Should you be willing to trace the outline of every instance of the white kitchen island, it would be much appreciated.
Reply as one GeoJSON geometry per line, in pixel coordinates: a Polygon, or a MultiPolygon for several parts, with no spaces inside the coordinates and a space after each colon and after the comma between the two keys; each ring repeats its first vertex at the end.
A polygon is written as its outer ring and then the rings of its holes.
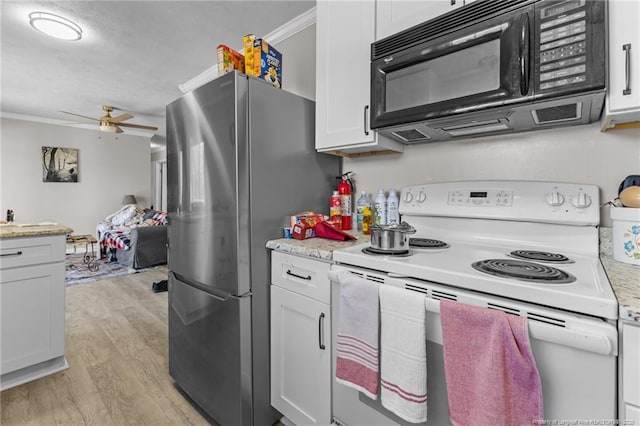
{"type": "Polygon", "coordinates": [[[65,253],[66,235],[72,232],[71,228],[54,224],[1,224],[0,229],[0,391],[55,373],[69,367],[64,353],[65,337],[65,253]]]}

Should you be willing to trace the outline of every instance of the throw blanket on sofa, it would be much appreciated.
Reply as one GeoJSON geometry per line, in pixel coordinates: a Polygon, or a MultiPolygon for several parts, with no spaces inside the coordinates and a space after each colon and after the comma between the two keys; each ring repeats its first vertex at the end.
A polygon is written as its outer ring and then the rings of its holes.
{"type": "Polygon", "coordinates": [[[156,226],[167,225],[167,212],[149,210],[146,212],[136,209],[132,210],[126,207],[109,216],[97,226],[97,231],[100,246],[106,248],[113,248],[121,250],[129,250],[131,247],[130,234],[132,229],[136,227],[147,226],[156,226]],[[117,218],[114,223],[108,219],[112,219],[117,218]],[[128,216],[128,219],[122,219],[128,216]],[[126,222],[121,221],[126,220],[126,222]]]}

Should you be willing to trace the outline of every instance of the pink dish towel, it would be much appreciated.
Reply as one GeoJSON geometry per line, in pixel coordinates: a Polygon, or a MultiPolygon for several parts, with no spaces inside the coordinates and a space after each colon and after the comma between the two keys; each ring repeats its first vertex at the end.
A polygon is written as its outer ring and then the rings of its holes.
{"type": "Polygon", "coordinates": [[[384,407],[406,421],[413,423],[422,423],[427,421],[427,367],[426,344],[426,314],[424,298],[423,294],[384,284],[380,289],[380,322],[381,331],[380,335],[381,387],[381,402],[384,407]]]}
{"type": "Polygon", "coordinates": [[[340,272],[337,277],[340,284],[339,321],[336,343],[336,381],[360,391],[372,399],[377,399],[379,376],[379,345],[378,341],[379,315],[378,284],[356,276],[348,272],[340,272]]]}
{"type": "Polygon", "coordinates": [[[450,419],[454,426],[501,425],[531,425],[544,418],[542,388],[539,375],[531,349],[526,318],[508,314],[499,311],[442,300],[440,306],[443,336],[444,360],[450,419]]]}

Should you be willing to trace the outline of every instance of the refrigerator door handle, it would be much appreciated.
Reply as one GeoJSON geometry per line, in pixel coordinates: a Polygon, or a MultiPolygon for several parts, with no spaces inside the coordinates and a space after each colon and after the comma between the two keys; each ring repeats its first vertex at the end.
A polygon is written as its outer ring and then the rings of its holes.
{"type": "Polygon", "coordinates": [[[242,295],[235,295],[228,293],[219,293],[214,292],[209,288],[195,281],[189,280],[178,274],[174,272],[170,271],[169,274],[171,274],[175,279],[200,290],[204,291],[208,294],[215,299],[223,302],[231,298],[234,299],[242,299],[240,298],[251,296],[251,293],[247,293],[242,295]]]}
{"type": "Polygon", "coordinates": [[[318,327],[319,347],[321,350],[325,350],[324,339],[324,320],[325,314],[321,313],[318,320],[318,327]]]}

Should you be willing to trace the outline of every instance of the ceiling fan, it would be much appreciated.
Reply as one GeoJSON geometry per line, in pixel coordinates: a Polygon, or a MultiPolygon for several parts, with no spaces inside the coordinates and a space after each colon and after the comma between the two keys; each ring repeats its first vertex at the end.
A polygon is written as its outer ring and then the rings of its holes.
{"type": "Polygon", "coordinates": [[[125,121],[135,117],[129,113],[125,113],[112,117],[110,113],[117,109],[111,106],[105,105],[101,107],[105,114],[99,118],[90,117],[79,114],[63,111],[60,112],[99,122],[99,126],[101,131],[113,133],[123,133],[122,127],[148,130],[155,131],[159,128],[152,126],[148,126],[130,123],[123,123],[125,121]]]}

